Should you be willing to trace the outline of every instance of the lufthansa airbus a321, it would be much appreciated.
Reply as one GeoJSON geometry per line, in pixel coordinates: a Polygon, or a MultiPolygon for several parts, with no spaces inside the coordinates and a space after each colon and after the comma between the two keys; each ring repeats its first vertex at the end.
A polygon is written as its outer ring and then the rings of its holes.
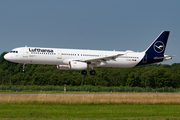
{"type": "Polygon", "coordinates": [[[16,48],[12,50],[4,56],[5,59],[12,62],[19,63],[23,63],[23,72],[24,70],[25,64],[44,64],[57,65],[58,70],[59,69],[66,70],[82,70],[81,74],[86,75],[87,73],[86,69],[91,68],[90,74],[94,76],[96,72],[93,69],[93,67],[116,67],[127,68],[144,65],[166,61],[172,59],[173,56],[165,55],[164,54],[168,37],[170,32],[168,31],[163,31],[153,42],[145,51],[141,52],[135,52],[127,50],[128,51],[113,51],[91,50],[69,49],[54,48],[50,48],[30,47],[26,47],[28,46],[16,48]]]}

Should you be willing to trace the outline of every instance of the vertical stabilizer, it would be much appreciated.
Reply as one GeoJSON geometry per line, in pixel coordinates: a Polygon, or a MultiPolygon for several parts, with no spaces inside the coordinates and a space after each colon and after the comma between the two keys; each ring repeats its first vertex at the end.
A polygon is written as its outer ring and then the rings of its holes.
{"type": "Polygon", "coordinates": [[[144,56],[142,59],[136,66],[144,65],[149,64],[161,62],[163,61],[165,57],[164,58],[164,54],[166,46],[170,31],[163,31],[152,43],[147,49],[143,52],[144,56]]]}
{"type": "Polygon", "coordinates": [[[166,45],[170,31],[163,31],[153,42],[147,49],[145,52],[147,53],[145,54],[156,54],[163,55],[166,47],[166,45]]]}

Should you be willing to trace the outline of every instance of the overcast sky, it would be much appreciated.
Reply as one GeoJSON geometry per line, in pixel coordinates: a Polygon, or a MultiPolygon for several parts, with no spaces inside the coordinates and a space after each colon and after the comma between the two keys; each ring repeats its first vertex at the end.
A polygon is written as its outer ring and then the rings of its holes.
{"type": "Polygon", "coordinates": [[[165,53],[169,55],[178,55],[168,62],[163,62],[163,64],[167,64],[180,63],[180,23],[180,0],[0,0],[0,53],[7,52],[14,48],[26,46],[35,47],[67,48],[82,49],[109,50],[123,51],[127,50],[140,51],[138,52],[144,51],[163,30],[169,30],[170,34],[165,53]]]}

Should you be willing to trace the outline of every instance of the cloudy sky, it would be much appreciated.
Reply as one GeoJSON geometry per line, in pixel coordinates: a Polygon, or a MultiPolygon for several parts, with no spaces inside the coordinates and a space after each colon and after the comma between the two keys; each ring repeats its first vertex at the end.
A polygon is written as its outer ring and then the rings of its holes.
{"type": "Polygon", "coordinates": [[[169,55],[178,55],[171,60],[163,63],[164,64],[180,63],[180,14],[179,16],[180,8],[180,0],[110,0],[0,0],[0,53],[7,52],[14,48],[26,46],[33,47],[40,47],[63,48],[85,49],[106,50],[110,50],[123,51],[128,50],[139,51],[144,51],[160,33],[164,30],[170,31],[170,34],[165,53],[169,55]]]}

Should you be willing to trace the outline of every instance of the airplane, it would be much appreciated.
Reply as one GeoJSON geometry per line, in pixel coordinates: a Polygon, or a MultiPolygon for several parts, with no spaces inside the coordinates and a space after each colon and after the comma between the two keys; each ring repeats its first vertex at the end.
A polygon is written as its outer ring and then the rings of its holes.
{"type": "Polygon", "coordinates": [[[94,75],[96,74],[95,70],[92,69],[95,67],[114,67],[125,68],[129,68],[137,66],[146,65],[160,62],[164,61],[171,60],[174,55],[170,56],[168,55],[164,55],[165,50],[170,31],[162,31],[160,34],[145,51],[141,52],[135,52],[130,50],[124,51],[113,51],[91,50],[71,49],[51,48],[29,47],[26,46],[13,49],[9,52],[10,53],[5,54],[4,59],[11,62],[19,63],[23,63],[23,70],[24,72],[25,65],[28,64],[42,64],[57,65],[58,70],[59,69],[66,70],[82,70],[81,73],[82,75],[86,75],[87,73],[86,69],[91,68],[90,75],[94,75]]]}

